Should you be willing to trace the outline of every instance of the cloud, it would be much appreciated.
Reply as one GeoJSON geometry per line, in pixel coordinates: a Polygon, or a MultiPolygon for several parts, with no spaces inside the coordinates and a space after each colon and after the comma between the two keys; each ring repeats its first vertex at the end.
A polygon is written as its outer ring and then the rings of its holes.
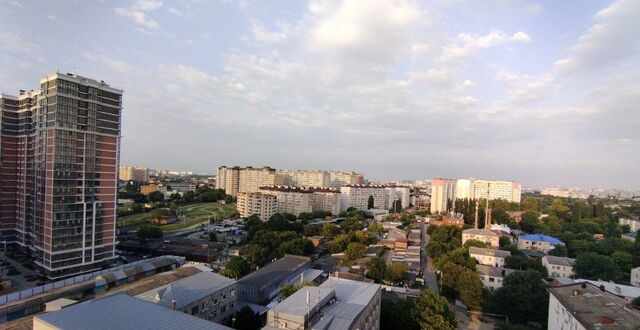
{"type": "Polygon", "coordinates": [[[265,43],[279,43],[284,41],[287,37],[286,30],[288,26],[286,25],[283,26],[283,32],[271,31],[265,28],[261,23],[254,20],[252,24],[252,31],[254,39],[258,42],[265,43]]]}
{"type": "Polygon", "coordinates": [[[493,47],[511,42],[530,42],[530,37],[525,33],[520,31],[515,33],[510,37],[507,34],[500,30],[494,30],[485,35],[474,35],[466,33],[460,33],[455,39],[452,44],[443,47],[439,60],[442,62],[447,62],[467,59],[468,58],[476,54],[479,50],[493,47]]]}
{"type": "Polygon", "coordinates": [[[571,73],[592,70],[596,70],[619,64],[627,59],[640,54],[640,38],[637,37],[640,30],[640,1],[632,0],[618,0],[606,8],[598,12],[595,18],[596,22],[587,32],[580,36],[577,42],[569,51],[569,56],[554,63],[562,73],[571,73]]]}
{"type": "Polygon", "coordinates": [[[321,51],[326,54],[335,53],[349,58],[366,61],[383,62],[389,62],[406,43],[411,29],[416,23],[420,17],[419,10],[409,2],[398,0],[345,0],[336,7],[332,7],[326,3],[313,2],[309,5],[311,13],[315,14],[315,24],[312,29],[309,45],[311,49],[321,51]]]}
{"type": "Polygon", "coordinates": [[[113,10],[118,16],[125,17],[131,19],[135,23],[144,29],[149,30],[156,30],[160,29],[160,25],[156,21],[149,17],[146,12],[155,10],[161,7],[162,3],[161,1],[145,0],[137,0],[132,3],[130,7],[126,8],[122,7],[117,7],[113,10]]]}
{"type": "Polygon", "coordinates": [[[541,101],[559,89],[559,85],[553,75],[549,74],[542,74],[534,76],[525,75],[521,75],[512,71],[501,68],[496,72],[495,79],[505,85],[508,98],[507,100],[513,104],[518,105],[529,105],[541,101]]]}
{"type": "Polygon", "coordinates": [[[18,33],[14,33],[7,30],[0,30],[0,49],[15,53],[29,53],[35,51],[42,49],[38,44],[32,43],[22,38],[18,33]]]}

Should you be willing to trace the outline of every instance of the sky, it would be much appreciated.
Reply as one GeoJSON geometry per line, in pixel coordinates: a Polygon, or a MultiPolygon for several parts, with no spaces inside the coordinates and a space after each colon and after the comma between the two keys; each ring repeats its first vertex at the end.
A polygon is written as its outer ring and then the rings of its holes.
{"type": "Polygon", "coordinates": [[[640,0],[601,1],[439,0],[432,1],[384,0],[235,1],[231,0],[181,1],[22,1],[0,0],[0,91],[9,94],[38,87],[39,78],[54,71],[70,72],[104,81],[124,91],[121,151],[121,165],[212,173],[220,165],[261,166],[358,171],[370,180],[472,177],[517,180],[530,187],[612,187],[640,190],[640,129],[640,0]]]}

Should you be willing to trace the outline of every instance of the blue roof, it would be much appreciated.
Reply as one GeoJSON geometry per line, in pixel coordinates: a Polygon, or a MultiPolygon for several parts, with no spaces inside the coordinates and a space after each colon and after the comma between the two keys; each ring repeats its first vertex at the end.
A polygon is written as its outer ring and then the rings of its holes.
{"type": "Polygon", "coordinates": [[[550,236],[539,234],[530,234],[526,235],[520,236],[520,240],[521,239],[532,241],[541,241],[546,242],[552,244],[562,244],[563,242],[557,238],[550,236]]]}

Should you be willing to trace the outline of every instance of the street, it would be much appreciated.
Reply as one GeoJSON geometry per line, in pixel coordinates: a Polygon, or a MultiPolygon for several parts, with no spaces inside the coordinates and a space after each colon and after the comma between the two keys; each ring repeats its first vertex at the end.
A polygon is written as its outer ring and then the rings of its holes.
{"type": "Polygon", "coordinates": [[[422,223],[420,224],[421,232],[421,270],[423,274],[425,285],[432,290],[438,292],[438,286],[437,279],[432,263],[431,259],[427,256],[426,246],[428,243],[429,236],[427,234],[427,230],[428,224],[422,223]]]}

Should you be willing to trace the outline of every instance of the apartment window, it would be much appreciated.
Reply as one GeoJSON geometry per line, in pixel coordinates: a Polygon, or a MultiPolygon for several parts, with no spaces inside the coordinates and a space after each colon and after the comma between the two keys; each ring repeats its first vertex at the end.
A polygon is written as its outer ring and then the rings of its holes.
{"type": "Polygon", "coordinates": [[[493,278],[489,278],[489,282],[495,282],[495,279],[493,278]]]}

